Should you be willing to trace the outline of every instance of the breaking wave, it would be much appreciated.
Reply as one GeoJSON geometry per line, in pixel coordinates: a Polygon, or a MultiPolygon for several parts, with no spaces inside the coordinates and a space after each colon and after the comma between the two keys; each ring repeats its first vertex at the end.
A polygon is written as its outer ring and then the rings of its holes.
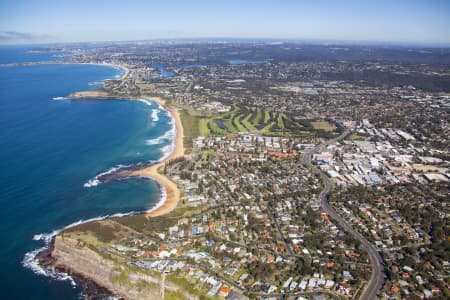
{"type": "Polygon", "coordinates": [[[157,145],[162,144],[162,143],[171,141],[174,137],[175,135],[173,130],[172,129],[166,132],[162,135],[156,138],[147,140],[145,143],[147,144],[145,145],[157,145]]]}
{"type": "MultiPolygon", "coordinates": [[[[44,243],[44,246],[28,252],[23,256],[22,265],[32,271],[36,274],[46,276],[56,280],[69,281],[73,287],[77,285],[74,280],[69,274],[57,270],[51,266],[40,266],[38,257],[39,253],[48,248],[53,238],[59,233],[64,230],[84,223],[101,220],[111,217],[119,217],[133,215],[141,213],[154,211],[163,205],[167,198],[167,193],[163,185],[157,181],[160,189],[160,198],[158,203],[149,210],[138,212],[134,211],[126,213],[119,213],[110,215],[106,215],[85,220],[80,220],[62,228],[54,230],[48,233],[35,234],[32,238],[35,241],[40,241],[44,243]]],[[[151,165],[161,161],[165,159],[173,152],[175,145],[176,128],[174,119],[171,116],[170,123],[171,128],[162,135],[154,139],[146,141],[146,145],[157,145],[169,142],[169,144],[165,145],[159,149],[163,152],[163,156],[157,161],[149,161],[145,163],[139,163],[135,165],[119,165],[115,166],[87,181],[83,186],[88,187],[98,186],[107,176],[112,174],[121,170],[133,168],[138,166],[151,165]]],[[[164,110],[158,103],[159,109],[152,109],[152,118],[155,122],[159,120],[159,111],[164,110]]],[[[154,102],[144,99],[138,100],[150,106],[154,105],[154,102]]],[[[54,100],[65,100],[65,97],[55,97],[54,100]]],[[[148,179],[145,175],[140,177],[148,179]]]]}
{"type": "Polygon", "coordinates": [[[102,177],[104,177],[108,175],[110,175],[124,169],[132,167],[128,165],[118,165],[113,167],[112,167],[106,171],[101,173],[97,175],[93,178],[87,181],[83,186],[87,188],[96,186],[102,182],[102,177]]]}
{"type": "Polygon", "coordinates": [[[160,110],[158,109],[152,109],[151,118],[153,122],[155,122],[159,121],[159,114],[160,110]]]}
{"type": "MultiPolygon", "coordinates": [[[[53,238],[62,231],[85,223],[101,220],[112,217],[121,217],[151,212],[157,209],[163,205],[167,198],[167,193],[163,186],[158,182],[160,189],[160,201],[155,206],[148,210],[144,211],[134,211],[126,213],[119,213],[92,218],[84,220],[80,220],[62,228],[51,231],[53,232],[37,234],[33,236],[32,240],[44,242],[44,246],[28,252],[25,254],[21,263],[24,267],[29,269],[35,273],[35,274],[45,276],[57,280],[70,282],[72,286],[76,286],[74,279],[68,274],[64,272],[56,270],[53,266],[41,266],[39,262],[38,256],[43,250],[47,249],[53,238]]],[[[140,177],[148,179],[145,175],[140,177]]]]}
{"type": "Polygon", "coordinates": [[[148,145],[157,145],[161,144],[165,142],[176,142],[174,141],[176,134],[176,128],[174,122],[174,121],[171,117],[170,124],[171,128],[162,135],[158,137],[151,139],[147,140],[146,143],[148,145]]]}
{"type": "Polygon", "coordinates": [[[58,101],[67,100],[70,98],[64,97],[53,97],[52,100],[58,101]]]}
{"type": "Polygon", "coordinates": [[[35,273],[35,274],[45,276],[56,280],[65,281],[69,281],[72,286],[76,286],[74,279],[68,274],[64,272],[56,270],[53,266],[41,266],[39,262],[38,256],[43,250],[47,249],[51,241],[58,233],[62,231],[84,223],[101,220],[111,217],[121,217],[131,215],[135,215],[141,212],[133,212],[135,211],[127,213],[120,213],[109,215],[102,216],[89,219],[85,220],[80,220],[71,224],[60,229],[55,230],[49,233],[43,233],[34,235],[32,239],[35,241],[40,241],[44,242],[44,246],[26,253],[21,263],[24,267],[29,269],[35,273]]]}
{"type": "Polygon", "coordinates": [[[66,280],[70,282],[72,286],[77,286],[74,280],[71,276],[64,272],[57,271],[54,267],[44,267],[40,265],[37,257],[39,253],[46,249],[47,246],[42,247],[26,253],[22,261],[22,265],[26,268],[30,269],[35,274],[44,276],[49,277],[53,279],[62,281],[66,281],[66,280]]]}
{"type": "Polygon", "coordinates": [[[89,82],[88,85],[91,86],[104,86],[104,82],[102,81],[95,81],[93,82],[89,82]]]}
{"type": "MultiPolygon", "coordinates": [[[[40,266],[38,256],[43,250],[47,249],[53,238],[62,231],[81,224],[89,222],[96,221],[111,217],[120,217],[138,214],[145,212],[150,212],[157,209],[163,205],[167,198],[167,193],[161,183],[157,182],[160,188],[160,200],[156,205],[147,211],[122,213],[101,216],[85,220],[80,220],[62,228],[54,230],[52,232],[36,234],[31,239],[45,244],[43,246],[28,252],[24,256],[21,264],[36,274],[45,276],[56,280],[65,281],[69,281],[72,286],[76,286],[75,280],[69,274],[57,270],[51,266],[40,266]]],[[[173,118],[171,118],[171,129],[158,138],[147,141],[147,145],[157,145],[167,142],[171,143],[160,148],[164,155],[157,161],[151,161],[139,163],[133,166],[121,165],[115,166],[87,181],[83,186],[88,187],[98,186],[105,178],[114,173],[127,168],[132,168],[137,166],[150,165],[162,160],[171,154],[175,146],[175,141],[176,129],[173,118]]],[[[159,112],[165,109],[157,103],[146,99],[139,99],[139,101],[149,106],[153,106],[157,105],[158,109],[152,109],[151,117],[153,122],[159,121],[159,112]]],[[[58,101],[70,99],[65,97],[55,97],[51,99],[58,101]]],[[[97,82],[93,82],[89,85],[96,85],[102,83],[97,82]]],[[[111,299],[115,299],[113,296],[111,299]]]]}
{"type": "Polygon", "coordinates": [[[159,160],[161,161],[165,159],[171,155],[175,148],[175,144],[173,143],[166,145],[161,148],[160,150],[162,151],[163,155],[161,159],[159,160]]]}
{"type": "Polygon", "coordinates": [[[141,102],[149,106],[153,106],[155,102],[150,101],[152,100],[144,99],[137,99],[137,101],[141,102]]]}

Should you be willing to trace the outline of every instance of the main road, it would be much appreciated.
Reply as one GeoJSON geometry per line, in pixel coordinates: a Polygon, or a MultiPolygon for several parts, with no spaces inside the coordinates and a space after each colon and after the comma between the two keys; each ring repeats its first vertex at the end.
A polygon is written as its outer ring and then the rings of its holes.
{"type": "Polygon", "coordinates": [[[329,196],[333,186],[331,179],[311,162],[313,154],[318,152],[327,146],[343,139],[351,132],[347,130],[339,136],[315,147],[311,150],[306,152],[303,157],[303,162],[314,174],[318,174],[324,183],[324,187],[319,196],[322,208],[326,211],[333,220],[335,220],[342,229],[359,241],[369,256],[370,262],[372,266],[372,274],[361,294],[360,299],[366,300],[376,299],[383,286],[384,280],[384,264],[380,255],[374,246],[361,234],[357,231],[340,216],[329,203],[329,196]]]}

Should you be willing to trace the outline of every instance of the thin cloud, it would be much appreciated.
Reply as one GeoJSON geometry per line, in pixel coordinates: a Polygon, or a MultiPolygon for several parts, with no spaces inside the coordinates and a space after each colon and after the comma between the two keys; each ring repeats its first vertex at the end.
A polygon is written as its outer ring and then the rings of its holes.
{"type": "Polygon", "coordinates": [[[22,32],[14,31],[0,31],[0,42],[25,42],[40,41],[44,41],[48,40],[52,37],[51,36],[47,34],[38,34],[22,32]]]}

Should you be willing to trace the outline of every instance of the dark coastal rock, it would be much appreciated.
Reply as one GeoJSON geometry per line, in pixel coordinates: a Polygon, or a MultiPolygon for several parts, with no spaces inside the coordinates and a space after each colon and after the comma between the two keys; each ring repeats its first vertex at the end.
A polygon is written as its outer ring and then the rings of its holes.
{"type": "Polygon", "coordinates": [[[99,285],[94,281],[79,274],[75,272],[66,266],[58,265],[55,258],[52,255],[54,248],[55,238],[52,239],[47,248],[40,252],[37,256],[40,265],[46,268],[54,268],[59,271],[64,272],[68,274],[73,278],[77,285],[77,286],[81,287],[83,297],[88,300],[98,300],[105,299],[109,297],[115,297],[116,295],[107,289],[99,285]]]}
{"type": "MultiPolygon", "coordinates": [[[[85,299],[90,300],[99,300],[115,296],[112,292],[105,288],[98,285],[98,284],[91,280],[83,277],[77,274],[68,272],[74,279],[77,284],[78,285],[82,287],[82,293],[85,299]]],[[[124,298],[120,298],[118,299],[122,299],[124,298]]]]}
{"type": "Polygon", "coordinates": [[[50,267],[54,266],[56,261],[54,257],[52,257],[52,253],[54,249],[54,241],[55,241],[54,237],[53,237],[47,248],[46,248],[37,255],[37,259],[38,259],[40,265],[47,268],[50,267]]]}

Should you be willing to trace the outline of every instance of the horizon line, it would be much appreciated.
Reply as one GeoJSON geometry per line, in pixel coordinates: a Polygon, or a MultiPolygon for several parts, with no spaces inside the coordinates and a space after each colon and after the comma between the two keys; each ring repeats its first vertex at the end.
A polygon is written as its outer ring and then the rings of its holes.
{"type": "Polygon", "coordinates": [[[412,41],[367,40],[337,39],[309,38],[288,38],[266,37],[182,37],[170,38],[159,37],[161,38],[136,39],[126,40],[127,39],[109,40],[75,41],[64,41],[42,42],[26,42],[0,43],[1,46],[53,45],[82,44],[120,43],[159,42],[179,41],[194,42],[206,41],[215,42],[225,41],[232,42],[230,41],[257,42],[273,42],[296,43],[301,43],[311,45],[335,45],[358,46],[399,46],[441,48],[450,48],[450,42],[434,42],[412,41]]]}

